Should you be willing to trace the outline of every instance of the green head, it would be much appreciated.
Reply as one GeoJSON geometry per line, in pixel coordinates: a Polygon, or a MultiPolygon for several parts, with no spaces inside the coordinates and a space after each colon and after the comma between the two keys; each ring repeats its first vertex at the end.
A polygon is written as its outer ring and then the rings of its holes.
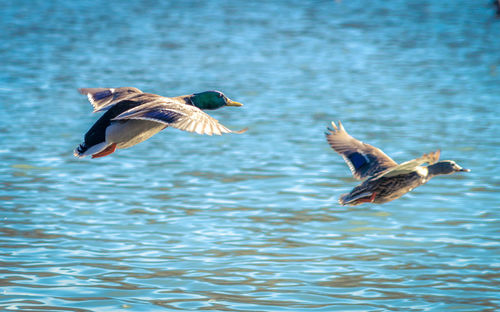
{"type": "Polygon", "coordinates": [[[443,160],[445,161],[440,161],[434,164],[427,167],[429,171],[430,174],[434,175],[438,175],[451,174],[457,172],[468,172],[471,170],[469,169],[465,169],[460,166],[453,161],[449,160],[443,160]]]}
{"type": "Polygon", "coordinates": [[[220,108],[224,106],[241,106],[244,104],[231,100],[227,97],[220,91],[204,91],[206,92],[197,93],[193,94],[190,99],[193,105],[203,110],[211,110],[220,108]]]}

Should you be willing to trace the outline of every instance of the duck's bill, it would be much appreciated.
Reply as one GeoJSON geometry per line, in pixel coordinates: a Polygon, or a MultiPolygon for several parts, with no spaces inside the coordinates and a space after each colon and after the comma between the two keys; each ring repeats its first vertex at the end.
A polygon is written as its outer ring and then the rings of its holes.
{"type": "Polygon", "coordinates": [[[468,169],[462,168],[458,171],[463,172],[469,172],[472,170],[468,169]]]}
{"type": "Polygon", "coordinates": [[[225,105],[230,106],[237,106],[235,107],[243,106],[243,104],[235,101],[229,100],[228,104],[225,105]]]}

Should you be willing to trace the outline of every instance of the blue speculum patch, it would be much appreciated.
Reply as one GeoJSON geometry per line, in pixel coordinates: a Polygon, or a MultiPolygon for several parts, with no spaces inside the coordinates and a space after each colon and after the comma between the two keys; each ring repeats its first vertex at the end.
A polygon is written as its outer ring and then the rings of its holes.
{"type": "Polygon", "coordinates": [[[94,94],[93,96],[94,100],[98,100],[102,99],[111,95],[113,93],[109,90],[104,90],[106,91],[101,91],[94,94]]]}
{"type": "Polygon", "coordinates": [[[367,163],[367,160],[361,153],[355,152],[347,156],[347,157],[351,162],[356,170],[357,169],[358,169],[367,163]]]}
{"type": "Polygon", "coordinates": [[[147,112],[142,116],[149,118],[156,119],[163,122],[168,123],[172,123],[176,121],[182,115],[172,111],[168,110],[152,110],[147,112]]]}

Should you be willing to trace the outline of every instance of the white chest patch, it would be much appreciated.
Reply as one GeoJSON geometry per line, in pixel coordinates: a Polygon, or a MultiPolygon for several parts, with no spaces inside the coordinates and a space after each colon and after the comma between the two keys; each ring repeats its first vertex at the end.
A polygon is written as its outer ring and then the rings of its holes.
{"type": "Polygon", "coordinates": [[[419,166],[418,165],[415,169],[416,172],[420,175],[424,177],[427,177],[428,173],[428,169],[425,167],[419,166]]]}

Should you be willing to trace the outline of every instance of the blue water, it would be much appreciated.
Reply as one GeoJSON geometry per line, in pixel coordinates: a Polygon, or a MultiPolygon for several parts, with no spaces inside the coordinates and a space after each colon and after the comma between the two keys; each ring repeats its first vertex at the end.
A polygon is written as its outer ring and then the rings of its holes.
{"type": "Polygon", "coordinates": [[[500,163],[500,23],[490,1],[238,1],[33,1],[1,1],[0,22],[0,221],[0,309],[8,311],[392,311],[498,311],[500,307],[499,167],[500,163]],[[97,117],[77,87],[108,87],[131,86],[169,97],[217,88],[246,106],[225,108],[209,113],[231,129],[251,128],[246,134],[208,137],[167,129],[144,143],[100,159],[75,159],[71,153],[97,117]],[[399,199],[383,205],[339,206],[336,199],[357,184],[340,156],[330,150],[322,133],[331,120],[341,120],[353,136],[381,148],[399,163],[441,148],[442,159],[452,159],[473,172],[437,178],[399,199]]]}

